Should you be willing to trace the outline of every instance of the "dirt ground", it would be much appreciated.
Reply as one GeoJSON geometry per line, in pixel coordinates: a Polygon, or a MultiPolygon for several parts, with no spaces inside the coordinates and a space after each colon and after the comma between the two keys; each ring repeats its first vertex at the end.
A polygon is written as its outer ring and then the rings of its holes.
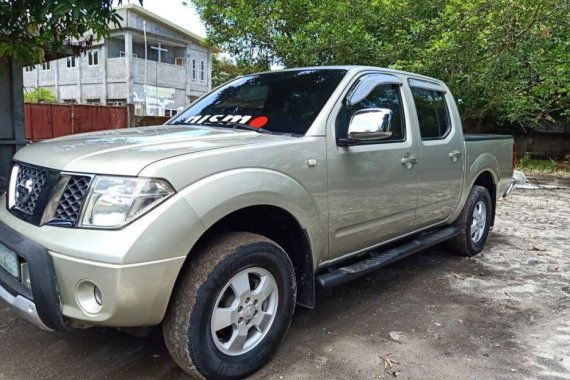
{"type": "MultiPolygon", "coordinates": [[[[298,309],[289,334],[274,360],[252,379],[345,379],[349,378],[456,379],[570,379],[570,178],[536,177],[531,181],[547,186],[532,190],[518,190],[499,204],[496,224],[483,254],[471,259],[456,257],[444,245],[421,253],[339,288],[319,293],[317,307],[313,310],[298,309]]],[[[184,379],[184,375],[170,358],[158,330],[147,338],[137,338],[114,330],[92,329],[69,335],[42,332],[16,316],[5,304],[0,304],[0,379],[157,379],[184,379]]]]}

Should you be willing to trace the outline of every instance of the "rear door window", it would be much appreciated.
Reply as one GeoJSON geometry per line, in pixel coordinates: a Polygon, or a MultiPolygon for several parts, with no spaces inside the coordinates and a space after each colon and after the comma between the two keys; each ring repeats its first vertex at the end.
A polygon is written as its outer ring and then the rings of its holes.
{"type": "Polygon", "coordinates": [[[451,128],[447,106],[445,100],[445,93],[434,90],[415,87],[411,88],[412,93],[416,109],[422,140],[442,139],[446,137],[451,128]]]}

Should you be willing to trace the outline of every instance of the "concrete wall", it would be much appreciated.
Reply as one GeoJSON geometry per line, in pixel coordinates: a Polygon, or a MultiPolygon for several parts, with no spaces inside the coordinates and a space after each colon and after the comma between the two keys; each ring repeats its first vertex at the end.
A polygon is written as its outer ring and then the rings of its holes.
{"type": "Polygon", "coordinates": [[[527,153],[536,158],[555,159],[563,158],[570,153],[570,134],[552,133],[533,133],[531,134],[515,136],[515,141],[519,157],[527,153]]]}
{"type": "MultiPolygon", "coordinates": [[[[146,30],[148,38],[152,38],[152,35],[161,36],[174,39],[184,41],[188,38],[183,34],[169,28],[165,27],[150,20],[146,20],[146,30]]],[[[143,29],[143,23],[144,19],[138,14],[134,12],[129,12],[127,19],[127,23],[128,27],[134,29],[142,31],[143,29]]]]}
{"type": "Polygon", "coordinates": [[[107,40],[108,58],[113,58],[120,57],[120,53],[125,51],[125,43],[124,38],[117,37],[115,38],[111,38],[107,40]]]}
{"type": "Polygon", "coordinates": [[[187,47],[188,64],[186,65],[187,69],[187,78],[188,76],[187,91],[188,95],[193,96],[200,96],[209,91],[211,87],[211,53],[207,48],[190,42],[187,47]],[[203,59],[205,63],[205,76],[204,80],[201,80],[200,73],[200,63],[203,59]],[[196,62],[196,78],[194,79],[192,75],[192,61],[194,58],[196,62]]]}
{"type": "MultiPolygon", "coordinates": [[[[185,67],[151,61],[146,61],[147,71],[147,84],[151,85],[174,88],[185,90],[186,86],[186,72],[185,67]]],[[[135,83],[144,84],[144,73],[145,63],[144,59],[136,58],[133,59],[134,81],[135,83]]]]}

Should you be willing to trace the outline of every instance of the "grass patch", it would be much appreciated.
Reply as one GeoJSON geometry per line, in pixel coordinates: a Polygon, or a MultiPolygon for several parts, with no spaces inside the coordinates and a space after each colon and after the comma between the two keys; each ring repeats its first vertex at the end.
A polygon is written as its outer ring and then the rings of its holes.
{"type": "Polygon", "coordinates": [[[551,159],[534,159],[528,154],[524,154],[520,159],[517,164],[517,169],[523,171],[533,171],[551,173],[561,172],[570,173],[570,162],[566,161],[558,161],[551,159]]]}

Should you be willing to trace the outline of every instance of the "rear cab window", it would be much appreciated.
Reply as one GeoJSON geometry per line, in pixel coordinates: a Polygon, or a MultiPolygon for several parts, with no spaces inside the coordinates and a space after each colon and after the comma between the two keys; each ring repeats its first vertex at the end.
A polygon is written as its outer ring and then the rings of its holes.
{"type": "Polygon", "coordinates": [[[420,81],[410,80],[410,85],[416,111],[422,140],[434,140],[443,139],[451,132],[451,124],[449,114],[449,110],[445,98],[445,91],[429,84],[422,85],[420,81]]]}

